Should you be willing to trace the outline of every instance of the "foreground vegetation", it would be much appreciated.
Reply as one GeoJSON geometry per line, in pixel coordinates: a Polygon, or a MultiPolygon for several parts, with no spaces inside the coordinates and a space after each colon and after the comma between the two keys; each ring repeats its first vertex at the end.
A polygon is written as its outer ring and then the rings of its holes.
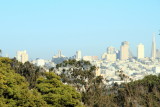
{"type": "Polygon", "coordinates": [[[48,73],[43,69],[35,66],[27,61],[24,65],[15,59],[2,58],[1,56],[0,61],[0,107],[18,107],[16,106],[23,107],[84,107],[82,106],[91,107],[159,107],[160,103],[160,76],[156,76],[152,75],[147,76],[143,79],[125,84],[118,85],[116,84],[112,87],[108,87],[103,83],[108,81],[104,80],[101,76],[96,77],[94,73],[96,67],[91,65],[90,63],[85,61],[81,61],[69,60],[57,65],[56,68],[51,68],[48,73]],[[62,67],[69,67],[69,69],[63,69],[61,74],[58,75],[54,73],[57,70],[62,67]]]}
{"type": "Polygon", "coordinates": [[[81,97],[80,93],[76,92],[76,90],[72,87],[68,85],[64,85],[60,80],[60,77],[54,74],[55,73],[50,73],[40,72],[38,68],[28,62],[24,64],[17,62],[16,63],[14,59],[12,60],[11,60],[7,58],[0,58],[0,107],[15,107],[19,106],[26,107],[47,107],[51,106],[60,107],[69,107],[82,106],[81,101],[81,97]],[[14,70],[17,69],[16,71],[14,70]]]}

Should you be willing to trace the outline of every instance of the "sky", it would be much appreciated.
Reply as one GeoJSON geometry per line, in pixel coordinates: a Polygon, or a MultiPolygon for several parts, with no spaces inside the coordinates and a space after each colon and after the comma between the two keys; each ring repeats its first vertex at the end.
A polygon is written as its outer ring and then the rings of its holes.
{"type": "Polygon", "coordinates": [[[81,50],[83,55],[83,56],[88,55],[101,56],[106,50],[107,46],[112,46],[118,49],[120,49],[121,42],[125,41],[129,41],[132,53],[136,56],[137,46],[139,43],[143,43],[145,46],[145,55],[150,57],[151,53],[152,36],[154,32],[156,34],[157,48],[160,49],[160,35],[158,35],[160,28],[160,0],[0,0],[0,48],[3,52],[3,55],[8,54],[10,58],[16,56],[16,51],[21,50],[27,50],[30,60],[38,58],[49,59],[59,51],[60,49],[65,56],[73,56],[77,50],[81,50]]]}

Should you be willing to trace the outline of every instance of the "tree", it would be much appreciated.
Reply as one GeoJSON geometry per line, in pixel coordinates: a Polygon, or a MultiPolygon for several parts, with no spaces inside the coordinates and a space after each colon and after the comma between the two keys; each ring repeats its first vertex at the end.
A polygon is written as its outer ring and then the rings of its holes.
{"type": "Polygon", "coordinates": [[[2,50],[0,48],[0,58],[2,55],[2,50]]]}
{"type": "Polygon", "coordinates": [[[59,107],[73,107],[80,106],[78,107],[82,106],[81,101],[81,97],[80,93],[76,92],[76,90],[72,87],[68,85],[65,85],[60,81],[60,77],[51,72],[49,73],[45,73],[45,77],[41,77],[37,80],[37,84],[36,86],[37,90],[41,93],[44,99],[47,103],[48,104],[52,106],[59,107]]]}
{"type": "Polygon", "coordinates": [[[17,72],[15,73],[19,73],[20,75],[25,77],[29,84],[29,88],[31,89],[35,87],[36,83],[36,81],[40,75],[44,75],[42,74],[46,71],[45,70],[32,64],[29,62],[24,63],[24,64],[20,62],[18,62],[15,58],[11,60],[12,61],[8,63],[12,66],[11,67],[17,72]]]}
{"type": "Polygon", "coordinates": [[[61,74],[60,75],[62,79],[63,82],[71,85],[75,87],[80,92],[81,92],[82,97],[82,101],[86,106],[93,107],[105,107],[113,105],[115,103],[110,103],[113,101],[108,99],[113,97],[108,96],[108,90],[106,86],[103,82],[104,80],[102,76],[100,76],[96,77],[95,74],[96,67],[91,65],[91,63],[87,61],[83,61],[69,60],[68,61],[64,61],[64,62],[58,65],[58,69],[60,67],[68,68],[66,70],[62,70],[61,74]]]}
{"type": "Polygon", "coordinates": [[[40,93],[36,92],[38,91],[34,89],[33,90],[29,90],[28,85],[29,85],[25,79],[25,78],[20,75],[16,73],[15,72],[8,63],[9,62],[11,62],[11,60],[7,58],[0,58],[0,107],[10,106],[15,107],[19,106],[28,107],[33,107],[37,106],[42,107],[47,107],[47,104],[43,99],[40,93]]]}

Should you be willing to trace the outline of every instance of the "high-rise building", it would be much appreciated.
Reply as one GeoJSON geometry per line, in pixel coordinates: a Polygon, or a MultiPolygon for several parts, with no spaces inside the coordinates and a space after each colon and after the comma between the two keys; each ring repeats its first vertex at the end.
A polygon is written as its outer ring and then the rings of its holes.
{"type": "Polygon", "coordinates": [[[27,50],[23,51],[17,51],[17,60],[20,62],[24,63],[28,61],[28,55],[26,51],[27,50]]]}
{"type": "Polygon", "coordinates": [[[155,35],[153,35],[152,46],[151,58],[154,59],[156,58],[156,40],[155,35]]]}
{"type": "Polygon", "coordinates": [[[125,60],[129,59],[129,42],[125,41],[124,42],[123,41],[121,45],[120,58],[121,60],[125,60]]]}
{"type": "Polygon", "coordinates": [[[81,51],[77,51],[76,54],[76,60],[81,60],[82,59],[82,55],[81,51]]]}
{"type": "Polygon", "coordinates": [[[103,61],[104,60],[111,61],[116,61],[117,56],[116,53],[116,49],[115,48],[110,46],[110,47],[107,48],[107,52],[105,52],[102,56],[103,61]]]}
{"type": "Polygon", "coordinates": [[[144,45],[141,43],[140,43],[137,48],[137,58],[140,59],[144,58],[144,45]]]}

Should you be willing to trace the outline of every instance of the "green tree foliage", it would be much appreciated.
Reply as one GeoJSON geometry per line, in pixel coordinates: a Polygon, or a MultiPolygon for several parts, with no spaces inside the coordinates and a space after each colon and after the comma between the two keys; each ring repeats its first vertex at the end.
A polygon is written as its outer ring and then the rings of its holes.
{"type": "Polygon", "coordinates": [[[46,72],[45,77],[41,77],[37,80],[37,84],[36,86],[37,90],[41,93],[45,101],[50,105],[57,107],[78,107],[82,106],[80,100],[81,102],[81,97],[80,93],[76,92],[76,90],[72,87],[68,85],[64,85],[60,80],[60,77],[56,75],[55,74],[50,72],[51,73],[47,73],[46,72]]]}
{"type": "MultiPolygon", "coordinates": [[[[57,65],[56,68],[59,69],[63,66],[62,75],[58,76],[52,72],[47,73],[42,69],[33,65],[28,62],[24,64],[19,62],[14,59],[13,60],[6,58],[1,57],[0,60],[0,107],[77,107],[82,107],[81,100],[85,106],[90,107],[159,107],[160,103],[160,75],[158,76],[150,75],[145,77],[144,79],[132,82],[126,84],[124,83],[120,85],[116,84],[112,87],[106,87],[106,84],[104,84],[104,80],[101,76],[95,77],[94,70],[95,72],[96,67],[91,65],[90,63],[85,61],[81,61],[69,60],[57,65]],[[74,86],[79,92],[79,93],[73,88],[74,86]],[[70,69],[64,69],[69,68],[70,69]]],[[[54,71],[57,69],[50,69],[50,71],[54,71]]]]}
{"type": "Polygon", "coordinates": [[[46,71],[45,70],[32,64],[29,62],[24,63],[24,64],[20,62],[19,63],[16,59],[12,59],[12,61],[10,63],[11,67],[17,72],[15,73],[18,73],[23,76],[25,77],[29,84],[29,88],[31,89],[35,87],[37,78],[41,75],[44,75],[42,74],[46,71]]]}
{"type": "MultiPolygon", "coordinates": [[[[125,83],[120,85],[116,84],[112,87],[106,87],[106,84],[104,84],[104,80],[101,76],[97,77],[94,76],[95,67],[93,66],[88,62],[83,61],[67,60],[69,61],[65,61],[62,63],[57,65],[57,69],[62,68],[63,68],[62,72],[60,76],[61,76],[63,82],[75,86],[78,91],[81,92],[82,98],[83,103],[87,106],[90,107],[159,107],[160,103],[160,75],[158,76],[150,75],[145,77],[144,79],[132,82],[125,84],[125,83]],[[69,68],[71,69],[65,69],[65,67],[69,68]]],[[[121,74],[122,78],[126,76],[121,74]]]]}
{"type": "Polygon", "coordinates": [[[25,78],[20,75],[16,73],[15,72],[8,63],[9,62],[11,62],[11,60],[7,58],[0,58],[0,107],[16,107],[20,106],[27,107],[35,107],[37,106],[42,107],[47,106],[46,102],[43,99],[40,93],[38,93],[35,89],[31,90],[30,91],[28,87],[29,85],[25,79],[25,78]]]}
{"type": "Polygon", "coordinates": [[[60,75],[64,83],[67,83],[74,86],[80,93],[81,91],[82,99],[83,103],[87,106],[92,107],[106,107],[112,104],[113,105],[115,104],[110,102],[112,101],[108,99],[110,98],[111,94],[109,97],[107,93],[108,91],[108,90],[106,86],[103,82],[103,80],[104,80],[102,76],[96,77],[95,74],[96,67],[91,65],[90,62],[86,61],[85,61],[67,60],[69,61],[65,61],[62,63],[57,65],[57,69],[60,69],[58,68],[63,67],[62,73],[60,75]],[[65,69],[65,67],[69,68],[70,69],[65,69]]]}
{"type": "Polygon", "coordinates": [[[115,98],[115,102],[116,102],[118,106],[123,106],[130,107],[128,106],[139,107],[139,106],[146,107],[159,107],[160,103],[160,75],[158,76],[152,75],[148,75],[150,76],[146,76],[144,79],[133,82],[126,84],[121,85],[122,88],[119,89],[117,94],[115,98]]]}
{"type": "Polygon", "coordinates": [[[58,63],[56,67],[58,68],[61,67],[67,67],[70,69],[63,69],[62,73],[60,75],[61,79],[62,77],[62,82],[70,84],[76,87],[78,91],[81,91],[86,90],[90,87],[88,87],[91,83],[92,85],[92,81],[95,77],[94,71],[96,68],[96,67],[91,65],[90,62],[86,61],[79,61],[73,60],[70,60],[66,61],[62,62],[64,63],[59,64],[58,63]]]}
{"type": "Polygon", "coordinates": [[[0,48],[0,58],[2,55],[2,50],[0,48]]]}
{"type": "Polygon", "coordinates": [[[43,72],[33,65],[28,62],[24,64],[20,63],[14,59],[13,60],[6,58],[0,58],[0,107],[80,107],[82,106],[81,101],[81,97],[80,93],[76,92],[76,90],[72,87],[68,85],[63,84],[60,80],[61,80],[61,78],[53,73],[47,73],[43,72]],[[32,82],[34,83],[32,86],[32,82]],[[32,88],[30,87],[33,86],[32,88]]]}

